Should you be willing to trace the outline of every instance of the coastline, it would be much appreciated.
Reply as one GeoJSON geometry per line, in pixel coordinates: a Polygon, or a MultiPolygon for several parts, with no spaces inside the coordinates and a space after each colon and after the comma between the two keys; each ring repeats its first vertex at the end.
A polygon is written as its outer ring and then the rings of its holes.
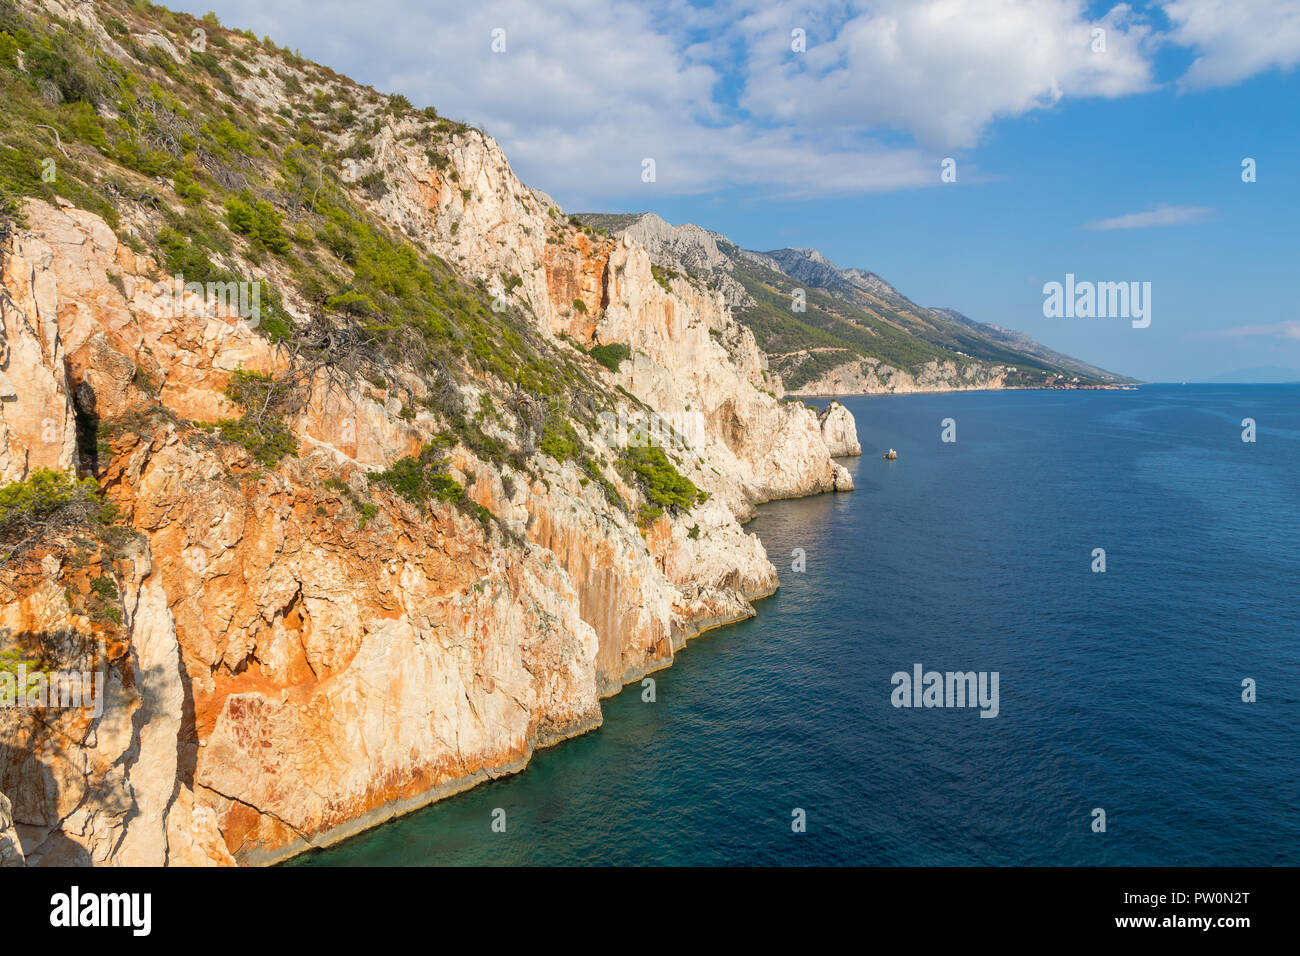
{"type": "MultiPolygon", "coordinates": [[[[241,866],[268,867],[280,865],[305,854],[332,847],[448,798],[467,791],[483,783],[525,771],[537,751],[551,748],[599,728],[603,723],[603,713],[588,720],[580,721],[531,744],[521,756],[497,767],[481,768],[466,776],[443,782],[414,795],[389,802],[327,830],[309,839],[300,834],[298,839],[271,852],[258,849],[233,854],[241,866]]],[[[754,618],[759,610],[751,606],[748,612],[696,619],[672,646],[674,652],[683,648],[691,641],[707,633],[754,618]]],[[[660,663],[622,675],[618,688],[597,696],[601,700],[611,699],[651,674],[671,668],[676,662],[675,656],[671,656],[660,663]]],[[[737,521],[743,525],[755,519],[759,507],[773,502],[840,493],[832,490],[767,499],[755,503],[747,518],[737,521]]],[[[780,583],[771,588],[742,595],[750,606],[773,595],[780,589],[780,583]]]]}
{"type": "MultiPolygon", "coordinates": [[[[310,840],[300,835],[298,841],[281,847],[272,852],[256,850],[234,856],[241,866],[268,867],[280,865],[305,854],[332,847],[445,799],[470,790],[483,783],[525,771],[536,752],[554,747],[603,726],[603,714],[585,721],[581,721],[529,746],[523,756],[493,769],[481,768],[467,776],[444,782],[415,795],[390,802],[323,832],[310,840]]],[[[674,652],[704,634],[756,617],[758,609],[751,609],[750,613],[705,618],[682,637],[680,644],[674,642],[674,652]]],[[[676,658],[670,657],[660,664],[650,667],[623,681],[617,689],[599,696],[602,701],[615,697],[650,674],[671,668],[676,658]]],[[[746,595],[746,600],[751,603],[774,595],[779,589],[779,585],[766,591],[746,595]]]]}
{"type": "MultiPolygon", "coordinates": [[[[327,830],[309,840],[300,835],[298,840],[269,853],[261,850],[234,854],[240,866],[267,867],[281,865],[302,855],[332,847],[448,798],[470,790],[485,782],[525,771],[537,751],[551,748],[603,726],[603,713],[589,720],[581,721],[529,746],[523,755],[496,768],[481,768],[467,776],[444,782],[412,796],[390,802],[327,830]]],[[[756,617],[760,611],[752,606],[748,612],[697,619],[673,646],[674,653],[700,636],[756,617]]],[[[598,696],[601,701],[611,699],[651,674],[671,668],[677,662],[674,655],[655,665],[624,675],[616,689],[598,696]]],[[[747,524],[758,516],[757,509],[769,503],[840,493],[833,491],[820,491],[802,495],[783,496],[756,502],[745,520],[737,519],[740,524],[747,524]]],[[[750,606],[773,595],[781,588],[779,583],[770,589],[743,594],[750,606]]],[[[837,456],[841,458],[855,458],[860,456],[837,456]]]]}
{"type": "Polygon", "coordinates": [[[903,391],[845,392],[838,393],[786,391],[786,397],[799,399],[804,401],[816,399],[834,399],[866,397],[897,397],[913,395],[960,394],[972,392],[993,392],[1026,391],[1038,392],[1077,391],[1133,391],[1151,383],[1141,382],[1123,384],[1088,386],[1031,386],[948,388],[926,389],[911,389],[903,391]]]}

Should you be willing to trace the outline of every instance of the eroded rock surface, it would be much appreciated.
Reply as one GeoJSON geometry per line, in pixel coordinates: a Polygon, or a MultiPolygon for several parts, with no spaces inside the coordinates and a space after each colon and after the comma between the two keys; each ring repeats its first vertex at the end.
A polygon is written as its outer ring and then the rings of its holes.
{"type": "MultiPolygon", "coordinates": [[[[458,124],[434,153],[419,140],[422,117],[389,109],[377,94],[363,105],[369,150],[343,162],[342,182],[383,181],[359,203],[406,241],[508,301],[532,336],[575,357],[617,416],[668,423],[676,437],[665,450],[673,466],[705,493],[687,507],[651,508],[619,460],[626,447],[579,425],[583,456],[552,456],[500,423],[534,412],[524,391],[474,370],[440,381],[398,364],[378,378],[306,379],[304,401],[287,423],[293,451],[268,464],[232,435],[240,409],[227,392],[239,373],[286,374],[291,359],[231,309],[202,301],[137,248],[165,222],[156,205],[134,208],[118,227],[67,202],[26,201],[21,225],[0,245],[0,482],[23,481],[44,467],[92,478],[118,513],[110,525],[63,530],[12,562],[0,561],[0,626],[30,655],[67,664],[91,654],[103,673],[103,710],[10,708],[0,713],[0,789],[12,803],[12,828],[0,813],[0,859],[30,864],[222,865],[267,863],[341,838],[486,779],[522,768],[535,750],[600,725],[602,697],[662,666],[696,633],[756,613],[751,602],[779,585],[760,541],[740,526],[762,500],[852,488],[847,471],[832,460],[855,432],[846,411],[828,422],[782,394],[750,332],[732,318],[725,288],[657,273],[636,237],[611,238],[571,222],[545,194],[522,185],[491,138],[458,124]],[[372,477],[438,440],[463,499],[414,503],[372,477]],[[484,412],[484,427],[511,454],[482,457],[450,433],[433,392],[453,390],[456,406],[484,412]],[[627,348],[614,371],[587,356],[601,346],[627,348]]],[[[249,71],[230,80],[241,107],[270,115],[290,105],[291,85],[332,96],[334,80],[248,44],[249,71]]],[[[290,319],[306,325],[314,308],[281,260],[242,261],[234,247],[222,266],[275,283],[290,319]]],[[[89,6],[44,1],[125,57],[89,6]]],[[[175,44],[135,38],[170,58],[175,44]]]]}
{"type": "MultiPolygon", "coordinates": [[[[674,651],[700,630],[754,614],[750,600],[773,591],[777,577],[758,540],[738,526],[759,500],[849,487],[813,412],[765,394],[756,349],[738,333],[717,293],[682,282],[668,291],[651,275],[645,252],[627,241],[599,244],[540,268],[546,329],[632,347],[614,381],[667,420],[699,419],[698,447],[677,450],[683,471],[712,497],[687,516],[664,515],[640,529],[573,466],[538,455],[536,481],[455,449],[454,462],[472,497],[520,535],[509,540],[447,504],[424,513],[393,496],[375,496],[378,513],[360,528],[348,490],[366,491],[365,474],[419,448],[436,430],[423,413],[411,421],[373,388],[321,395],[295,423],[300,453],[269,472],[255,468],[245,452],[192,425],[232,415],[224,390],[236,368],[274,371],[282,361],[268,343],[231,315],[172,315],[159,303],[171,295],[154,263],[133,253],[92,213],[33,202],[4,256],[9,380],[25,384],[3,407],[11,481],[40,466],[69,468],[77,461],[77,410],[100,423],[96,475],[137,536],[123,553],[90,570],[123,582],[103,717],[61,714],[61,753],[28,713],[11,711],[0,739],[0,783],[12,799],[15,831],[29,864],[258,864],[331,841],[491,776],[521,768],[534,750],[600,724],[600,697],[671,661],[674,651]],[[552,287],[593,300],[589,324],[573,322],[550,296],[552,287]],[[737,341],[729,351],[710,330],[726,329],[737,341]]],[[[22,634],[96,628],[66,595],[95,576],[52,553],[41,581],[5,574],[0,624],[22,634]]]]}

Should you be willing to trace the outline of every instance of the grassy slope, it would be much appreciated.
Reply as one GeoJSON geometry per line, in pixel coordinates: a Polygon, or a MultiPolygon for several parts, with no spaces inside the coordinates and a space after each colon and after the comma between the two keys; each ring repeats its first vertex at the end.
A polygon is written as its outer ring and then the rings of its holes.
{"type": "Polygon", "coordinates": [[[736,275],[756,302],[754,306],[738,312],[738,317],[753,330],[759,343],[783,377],[787,388],[797,389],[855,355],[879,359],[895,367],[911,371],[931,361],[952,361],[960,368],[979,361],[1014,366],[1020,371],[1011,377],[1011,384],[1030,385],[1039,383],[1060,371],[1023,353],[987,341],[976,334],[928,320],[929,313],[914,307],[864,309],[821,289],[806,288],[806,312],[796,313],[791,310],[792,292],[800,285],[786,275],[743,262],[736,275]],[[808,356],[784,357],[789,352],[831,348],[844,351],[811,351],[808,356]]]}
{"type": "MultiPolygon", "coordinates": [[[[555,434],[571,435],[560,454],[600,477],[596,453],[572,430],[576,422],[593,434],[596,415],[621,401],[592,358],[543,337],[516,301],[498,313],[483,280],[466,280],[441,259],[396,232],[365,203],[387,192],[382,171],[349,184],[337,174],[345,158],[370,158],[370,140],[385,126],[401,121],[411,144],[423,148],[433,167],[448,170],[448,140],[471,131],[430,108],[417,110],[402,95],[386,96],[251,34],[224,28],[211,13],[200,19],[140,0],[100,0],[95,9],[111,43],[77,22],[30,12],[14,0],[0,0],[0,239],[20,221],[23,197],[62,197],[105,218],[127,244],[189,281],[263,281],[263,318],[257,330],[309,362],[382,389],[394,385],[386,371],[398,366],[415,371],[429,387],[426,397],[403,396],[405,407],[423,403],[446,425],[446,437],[462,442],[484,459],[527,470],[527,457],[555,434]],[[236,78],[283,81],[286,102],[273,111],[261,109],[236,89],[236,78]],[[457,382],[487,390],[478,407],[465,407],[457,382]],[[153,32],[170,39],[183,61],[143,39],[153,32]],[[206,50],[194,51],[187,46],[196,29],[204,31],[206,50]],[[300,305],[297,316],[284,307],[283,293],[300,305]],[[515,438],[501,440],[498,425],[515,438]]],[[[293,444],[250,434],[245,436],[273,459],[293,444]]],[[[249,431],[237,423],[219,423],[226,438],[249,431]]],[[[264,394],[282,383],[249,379],[264,394]]],[[[618,461],[621,471],[635,480],[634,462],[618,461]]]]}

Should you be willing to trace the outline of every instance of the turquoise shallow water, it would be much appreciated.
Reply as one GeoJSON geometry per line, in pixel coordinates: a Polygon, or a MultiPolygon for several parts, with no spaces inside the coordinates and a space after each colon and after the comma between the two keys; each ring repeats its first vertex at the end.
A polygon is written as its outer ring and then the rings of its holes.
{"type": "Polygon", "coordinates": [[[656,673],[658,701],[645,704],[636,685],[605,702],[605,724],[597,731],[537,754],[526,771],[459,795],[289,865],[592,864],[1300,864],[1300,621],[1295,599],[1300,560],[1300,386],[1150,386],[1135,392],[1005,392],[848,399],[864,446],[863,458],[846,460],[859,487],[855,493],[771,503],[752,524],[781,574],[781,591],[758,604],[759,617],[691,641],[672,668],[656,673]],[[1000,714],[987,720],[972,709],[904,709],[891,706],[891,675],[919,663],[931,670],[998,671],[1000,714]],[[1240,441],[1243,417],[1258,421],[1258,442],[1240,441]],[[957,442],[940,442],[940,421],[956,419],[957,442]],[[1242,678],[1257,681],[1258,702],[1241,701],[1242,678]],[[791,832],[792,809],[807,811],[807,833],[791,832]],[[1091,810],[1107,812],[1107,833],[1091,832],[1091,810]],[[1107,573],[1089,570],[1097,546],[1107,550],[1107,573]],[[489,828],[495,807],[507,812],[506,833],[489,828]],[[806,572],[790,570],[795,547],[806,552],[806,572]],[[892,464],[879,457],[891,445],[901,456],[892,464]]]}

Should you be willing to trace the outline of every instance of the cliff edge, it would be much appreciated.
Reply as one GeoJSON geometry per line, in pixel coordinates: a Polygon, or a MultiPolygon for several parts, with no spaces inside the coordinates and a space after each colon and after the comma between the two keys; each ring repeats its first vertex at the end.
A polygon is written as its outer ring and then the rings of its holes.
{"type": "MultiPolygon", "coordinates": [[[[857,445],[851,414],[840,405],[831,417],[772,394],[754,336],[734,319],[722,292],[696,280],[658,275],[642,245],[585,227],[519,181],[492,139],[210,21],[115,2],[75,5],[25,3],[27,34],[60,48],[78,83],[37,75],[34,57],[0,65],[14,108],[64,129],[56,181],[22,180],[0,228],[0,497],[0,630],[8,644],[4,674],[100,674],[95,706],[48,708],[24,689],[0,713],[0,789],[12,803],[12,827],[0,826],[5,863],[62,864],[219,865],[272,863],[525,765],[533,751],[600,725],[602,697],[662,666],[701,629],[744,618],[779,582],[759,540],[740,526],[765,499],[852,489],[851,478],[832,458],[857,445]],[[202,25],[211,43],[204,58],[183,55],[183,40],[202,25]]],[[[33,149],[30,128],[4,132],[9,150],[33,149]]]]}

